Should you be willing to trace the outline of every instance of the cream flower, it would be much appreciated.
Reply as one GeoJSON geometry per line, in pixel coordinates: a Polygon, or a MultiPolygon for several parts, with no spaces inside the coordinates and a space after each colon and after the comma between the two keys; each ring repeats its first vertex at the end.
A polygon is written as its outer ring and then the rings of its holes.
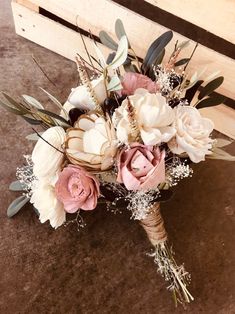
{"type": "MultiPolygon", "coordinates": [[[[87,89],[84,85],[77,86],[79,87],[74,88],[68,98],[68,103],[71,105],[78,108],[91,110],[95,109],[95,104],[91,98],[89,93],[87,89]]],[[[94,92],[99,103],[102,104],[106,98],[107,97],[106,92],[105,84],[103,76],[101,76],[101,77],[92,81],[91,82],[94,92]]],[[[68,108],[68,104],[66,105],[68,108]]]]}
{"type": "Polygon", "coordinates": [[[43,180],[39,180],[34,187],[32,196],[30,201],[39,212],[39,218],[42,224],[48,220],[49,220],[52,227],[56,228],[60,226],[65,222],[66,218],[66,213],[61,202],[57,200],[55,192],[54,183],[45,179],[43,180]]]}
{"type": "MultiPolygon", "coordinates": [[[[165,98],[159,93],[155,94],[150,94],[147,90],[143,89],[137,89],[134,95],[129,97],[129,99],[134,108],[135,112],[135,117],[138,128],[140,132],[140,135],[145,145],[156,145],[162,142],[167,142],[173,137],[175,133],[175,129],[171,125],[174,119],[174,112],[172,108],[168,105],[165,98]]],[[[131,136],[131,131],[127,108],[128,101],[129,100],[125,99],[120,107],[116,109],[113,117],[113,121],[116,127],[118,139],[123,143],[129,143],[135,140],[131,136]]]]}
{"type": "Polygon", "coordinates": [[[178,154],[187,153],[189,157],[193,162],[197,163],[205,159],[205,154],[211,154],[212,142],[214,141],[210,138],[210,134],[213,130],[214,126],[212,121],[208,119],[201,116],[199,111],[195,107],[187,106],[178,106],[174,108],[175,114],[175,120],[172,125],[176,130],[176,135],[174,139],[167,144],[173,153],[178,154]]]}
{"type": "Polygon", "coordinates": [[[107,120],[103,117],[98,115],[95,113],[91,113],[89,114],[80,116],[77,122],[75,123],[74,128],[69,129],[67,132],[66,150],[66,154],[71,163],[80,165],[85,167],[89,169],[100,170],[104,170],[108,169],[112,166],[114,162],[113,158],[115,157],[117,149],[117,142],[114,128],[112,126],[111,121],[107,120]]]}
{"type": "Polygon", "coordinates": [[[33,171],[34,175],[38,178],[52,177],[60,168],[64,158],[63,151],[62,147],[65,141],[66,136],[65,132],[63,128],[59,126],[55,126],[48,129],[42,134],[42,138],[38,140],[33,150],[32,155],[32,160],[34,164],[33,171]],[[47,142],[43,141],[44,138],[47,142]],[[49,142],[53,147],[48,144],[49,142]]]}

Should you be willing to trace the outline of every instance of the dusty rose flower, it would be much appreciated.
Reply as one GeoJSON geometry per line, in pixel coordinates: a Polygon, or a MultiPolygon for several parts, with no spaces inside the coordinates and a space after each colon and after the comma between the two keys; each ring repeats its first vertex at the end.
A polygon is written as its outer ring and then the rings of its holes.
{"type": "Polygon", "coordinates": [[[130,72],[126,72],[123,79],[122,84],[123,87],[122,94],[129,95],[133,95],[136,89],[140,88],[144,88],[145,89],[149,92],[152,93],[156,93],[158,89],[156,83],[146,76],[142,74],[130,72]]]}
{"type": "Polygon", "coordinates": [[[159,147],[148,146],[137,143],[133,143],[129,149],[124,149],[120,152],[118,160],[118,174],[117,181],[124,184],[128,190],[147,190],[156,188],[160,183],[165,181],[165,160],[164,162],[165,155],[165,151],[160,151],[159,147]]]}
{"type": "Polygon", "coordinates": [[[91,210],[95,208],[97,204],[97,200],[99,195],[99,183],[97,179],[92,175],[80,167],[75,165],[68,165],[60,174],[57,182],[55,186],[56,197],[59,201],[63,203],[65,211],[72,213],[76,212],[79,209],[87,210],[91,210]]]}

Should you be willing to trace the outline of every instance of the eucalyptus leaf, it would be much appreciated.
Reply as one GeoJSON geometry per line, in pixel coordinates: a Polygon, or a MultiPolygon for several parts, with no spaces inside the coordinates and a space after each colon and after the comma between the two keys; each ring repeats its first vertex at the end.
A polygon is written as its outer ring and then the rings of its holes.
{"type": "Polygon", "coordinates": [[[10,96],[4,92],[2,92],[2,93],[5,98],[9,103],[11,106],[17,109],[23,114],[27,114],[29,112],[25,107],[15,100],[10,96]]]}
{"type": "MultiPolygon", "coordinates": [[[[37,133],[33,133],[28,135],[27,134],[26,139],[33,141],[37,141],[39,139],[39,135],[38,137],[37,133]]],[[[40,135],[44,134],[42,133],[44,132],[39,132],[40,135]]]]}
{"type": "Polygon", "coordinates": [[[165,55],[165,47],[156,59],[154,63],[154,65],[156,65],[161,64],[163,59],[165,55]]]}
{"type": "MultiPolygon", "coordinates": [[[[119,19],[117,19],[115,23],[115,31],[117,36],[119,40],[123,37],[121,36],[125,36],[127,37],[127,35],[123,24],[121,20],[119,19]]],[[[128,38],[127,38],[128,44],[128,48],[130,48],[130,44],[128,38]]]]}
{"type": "Polygon", "coordinates": [[[222,95],[217,95],[215,96],[206,98],[197,103],[196,107],[198,108],[196,109],[200,109],[205,107],[209,107],[216,106],[224,102],[226,98],[222,95]]]}
{"type": "MultiPolygon", "coordinates": [[[[63,108],[63,106],[57,98],[52,95],[44,89],[40,87],[40,88],[49,98],[60,110],[62,110],[65,115],[66,118],[69,119],[67,111],[63,108]]],[[[43,109],[45,108],[40,108],[43,109]]]]}
{"type": "Polygon", "coordinates": [[[235,156],[233,156],[226,152],[222,149],[217,147],[214,147],[212,153],[213,154],[207,155],[206,154],[206,158],[213,159],[217,159],[231,161],[235,161],[235,156]]]}
{"type": "Polygon", "coordinates": [[[40,112],[59,121],[63,123],[63,125],[67,127],[71,127],[71,125],[69,124],[67,120],[66,120],[62,117],[54,113],[47,110],[45,110],[39,109],[39,113],[40,112]]]}
{"type": "Polygon", "coordinates": [[[9,190],[14,191],[23,191],[24,189],[24,187],[21,182],[17,180],[18,181],[14,181],[10,184],[9,189],[9,190]]]}
{"type": "Polygon", "coordinates": [[[196,93],[199,88],[203,82],[203,80],[198,80],[191,88],[187,89],[186,94],[185,92],[185,97],[188,101],[189,105],[190,104],[196,93]]]}
{"type": "Polygon", "coordinates": [[[12,217],[19,212],[22,207],[29,201],[29,200],[30,199],[25,196],[20,196],[11,203],[7,210],[7,215],[10,219],[12,217]]]}
{"type": "Polygon", "coordinates": [[[41,103],[34,98],[34,97],[26,95],[22,95],[22,96],[26,102],[27,103],[32,106],[38,109],[44,109],[44,108],[41,103]]]}
{"type": "Polygon", "coordinates": [[[0,106],[1,106],[5,109],[11,113],[18,115],[23,115],[23,113],[17,109],[4,102],[0,100],[0,106]]]}
{"type": "Polygon", "coordinates": [[[174,64],[175,67],[184,65],[185,64],[191,59],[189,58],[184,58],[178,61],[174,64]]]}
{"type": "Polygon", "coordinates": [[[119,42],[119,43],[116,55],[112,62],[107,66],[111,68],[113,69],[113,70],[118,68],[119,67],[126,61],[128,53],[128,44],[126,36],[123,36],[119,42]]]}
{"type": "Polygon", "coordinates": [[[185,48],[189,45],[190,41],[191,40],[186,40],[182,42],[177,46],[178,50],[180,47],[181,50],[185,48]]]}
{"type": "Polygon", "coordinates": [[[108,47],[109,48],[113,50],[117,50],[118,46],[118,45],[105,31],[101,31],[99,34],[99,36],[101,43],[108,47]]]}
{"type": "Polygon", "coordinates": [[[221,138],[216,138],[216,140],[215,147],[219,148],[227,146],[231,144],[232,142],[233,144],[233,141],[221,138]]]}
{"type": "Polygon", "coordinates": [[[119,75],[114,75],[116,76],[113,76],[107,86],[107,90],[110,91],[112,91],[122,89],[121,81],[120,80],[118,76],[119,75]]]}
{"type": "Polygon", "coordinates": [[[204,98],[204,97],[209,95],[223,83],[224,79],[224,77],[220,76],[213,80],[208,83],[201,91],[198,96],[199,101],[200,100],[204,98]]]}
{"type": "Polygon", "coordinates": [[[113,52],[109,54],[107,58],[106,63],[109,64],[112,62],[115,57],[116,53],[114,52],[113,52]]]}
{"type": "Polygon", "coordinates": [[[39,125],[43,123],[41,120],[33,119],[35,118],[30,118],[27,116],[22,116],[23,119],[27,122],[32,125],[39,125]]]}
{"type": "Polygon", "coordinates": [[[172,39],[173,35],[172,31],[167,31],[158,38],[151,44],[143,61],[142,68],[145,73],[150,70],[152,65],[161,53],[162,51],[165,47],[170,41],[172,39]]]}

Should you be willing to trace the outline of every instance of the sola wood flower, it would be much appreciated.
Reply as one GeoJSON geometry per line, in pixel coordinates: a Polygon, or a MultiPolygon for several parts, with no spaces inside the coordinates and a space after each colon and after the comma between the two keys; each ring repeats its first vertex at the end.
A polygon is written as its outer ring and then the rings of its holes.
{"type": "Polygon", "coordinates": [[[97,179],[92,175],[80,167],[73,165],[68,165],[60,174],[55,186],[55,190],[57,199],[61,201],[64,205],[65,210],[70,213],[73,213],[80,209],[87,210],[93,210],[97,205],[97,199],[99,195],[99,183],[97,179]]]}
{"type": "MultiPolygon", "coordinates": [[[[174,119],[174,112],[172,108],[168,105],[165,98],[159,93],[155,94],[150,94],[147,90],[143,89],[137,89],[134,95],[128,97],[135,111],[135,119],[142,139],[145,145],[156,145],[162,142],[167,142],[173,137],[175,133],[175,129],[171,125],[174,119]]],[[[120,141],[124,143],[129,143],[134,141],[135,139],[132,138],[132,132],[129,121],[128,110],[128,99],[125,99],[120,107],[116,109],[113,117],[113,121],[116,127],[117,132],[117,136],[120,141]]]]}
{"type": "Polygon", "coordinates": [[[165,151],[161,152],[158,147],[147,146],[136,143],[132,143],[129,149],[123,149],[120,153],[118,159],[118,174],[117,181],[124,184],[128,190],[147,190],[156,188],[161,183],[165,181],[165,164],[164,160],[165,156],[165,151]]]}
{"type": "Polygon", "coordinates": [[[117,151],[117,143],[115,131],[111,123],[111,121],[104,118],[95,113],[91,113],[80,116],[77,122],[75,123],[74,128],[70,128],[67,132],[67,138],[65,146],[66,154],[68,158],[72,164],[77,164],[86,168],[93,170],[107,170],[113,165],[115,156],[117,151]]]}
{"type": "Polygon", "coordinates": [[[51,177],[59,170],[64,159],[64,155],[62,149],[62,147],[65,141],[66,134],[63,128],[59,126],[55,126],[48,129],[42,134],[42,138],[39,138],[33,150],[32,155],[32,160],[34,165],[33,168],[33,172],[36,177],[39,178],[51,177]]]}
{"type": "Polygon", "coordinates": [[[122,82],[123,89],[122,90],[122,94],[127,95],[133,95],[135,91],[139,88],[143,88],[147,90],[151,93],[153,93],[157,92],[158,88],[158,87],[155,82],[154,82],[148,77],[142,74],[129,72],[126,72],[124,75],[122,82]]]}
{"type": "MultiPolygon", "coordinates": [[[[85,85],[81,85],[71,90],[72,91],[68,98],[68,103],[75,107],[87,110],[87,109],[92,110],[94,110],[96,106],[95,102],[93,100],[89,91],[85,85]]],[[[102,75],[100,78],[92,80],[90,83],[97,100],[100,104],[104,102],[105,98],[107,97],[106,93],[104,77],[102,75]]]]}
{"type": "Polygon", "coordinates": [[[212,121],[208,119],[201,116],[199,111],[195,108],[190,106],[178,106],[174,109],[175,113],[175,119],[172,126],[176,129],[176,136],[167,144],[173,153],[178,154],[187,153],[189,157],[193,162],[197,163],[205,159],[205,154],[211,154],[211,150],[213,141],[210,137],[212,131],[214,126],[212,121]]]}

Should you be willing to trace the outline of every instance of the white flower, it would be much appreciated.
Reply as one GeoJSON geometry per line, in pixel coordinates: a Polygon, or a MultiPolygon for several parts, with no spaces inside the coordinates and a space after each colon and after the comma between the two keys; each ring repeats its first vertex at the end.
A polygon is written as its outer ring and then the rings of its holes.
{"type": "MultiPolygon", "coordinates": [[[[95,109],[95,103],[93,102],[87,89],[84,85],[81,85],[71,90],[72,91],[68,98],[68,102],[73,106],[82,109],[86,109],[91,110],[95,109]]],[[[97,79],[94,79],[91,83],[92,86],[97,99],[100,104],[102,104],[106,98],[107,97],[106,92],[105,84],[103,75],[97,79]]]]}
{"type": "Polygon", "coordinates": [[[30,201],[38,211],[40,216],[39,217],[41,224],[49,220],[52,227],[56,228],[60,226],[65,222],[66,218],[66,213],[61,202],[58,201],[55,195],[54,183],[49,180],[41,179],[36,184],[33,191],[30,201]]]}
{"type": "Polygon", "coordinates": [[[80,116],[77,122],[75,123],[74,128],[70,128],[67,132],[66,150],[66,154],[71,163],[76,164],[83,166],[87,168],[99,170],[105,170],[111,167],[114,162],[113,157],[114,159],[117,149],[117,142],[114,128],[112,126],[111,121],[107,120],[103,117],[98,115],[95,113],[91,113],[89,114],[80,116]]]}
{"type": "Polygon", "coordinates": [[[55,126],[48,129],[42,134],[42,138],[38,140],[32,152],[33,170],[34,175],[38,178],[51,177],[55,175],[55,174],[60,168],[64,158],[63,151],[62,147],[65,141],[66,136],[65,132],[63,128],[59,126],[55,126]],[[52,146],[48,145],[49,142],[52,146]],[[42,140],[45,139],[46,141],[42,140]]]}
{"type": "MultiPolygon", "coordinates": [[[[175,133],[175,129],[171,125],[174,119],[174,112],[172,108],[168,105],[165,98],[159,93],[155,94],[151,93],[144,89],[137,89],[134,95],[129,97],[130,101],[134,108],[135,112],[135,117],[139,131],[144,144],[149,145],[156,145],[162,142],[167,142],[173,137],[175,133]]],[[[128,101],[129,100],[125,99],[120,107],[116,109],[113,117],[113,121],[116,127],[117,132],[117,136],[120,141],[124,143],[128,143],[134,140],[131,137],[130,121],[129,120],[127,108],[128,101]]]]}
{"type": "Polygon", "coordinates": [[[176,130],[176,135],[174,139],[167,144],[173,153],[178,154],[187,153],[189,157],[193,162],[197,163],[205,159],[205,154],[211,154],[211,150],[213,141],[210,137],[210,135],[213,130],[214,126],[212,121],[208,119],[201,116],[199,111],[195,107],[187,106],[181,106],[181,105],[174,108],[175,114],[175,120],[172,125],[176,130]]]}

